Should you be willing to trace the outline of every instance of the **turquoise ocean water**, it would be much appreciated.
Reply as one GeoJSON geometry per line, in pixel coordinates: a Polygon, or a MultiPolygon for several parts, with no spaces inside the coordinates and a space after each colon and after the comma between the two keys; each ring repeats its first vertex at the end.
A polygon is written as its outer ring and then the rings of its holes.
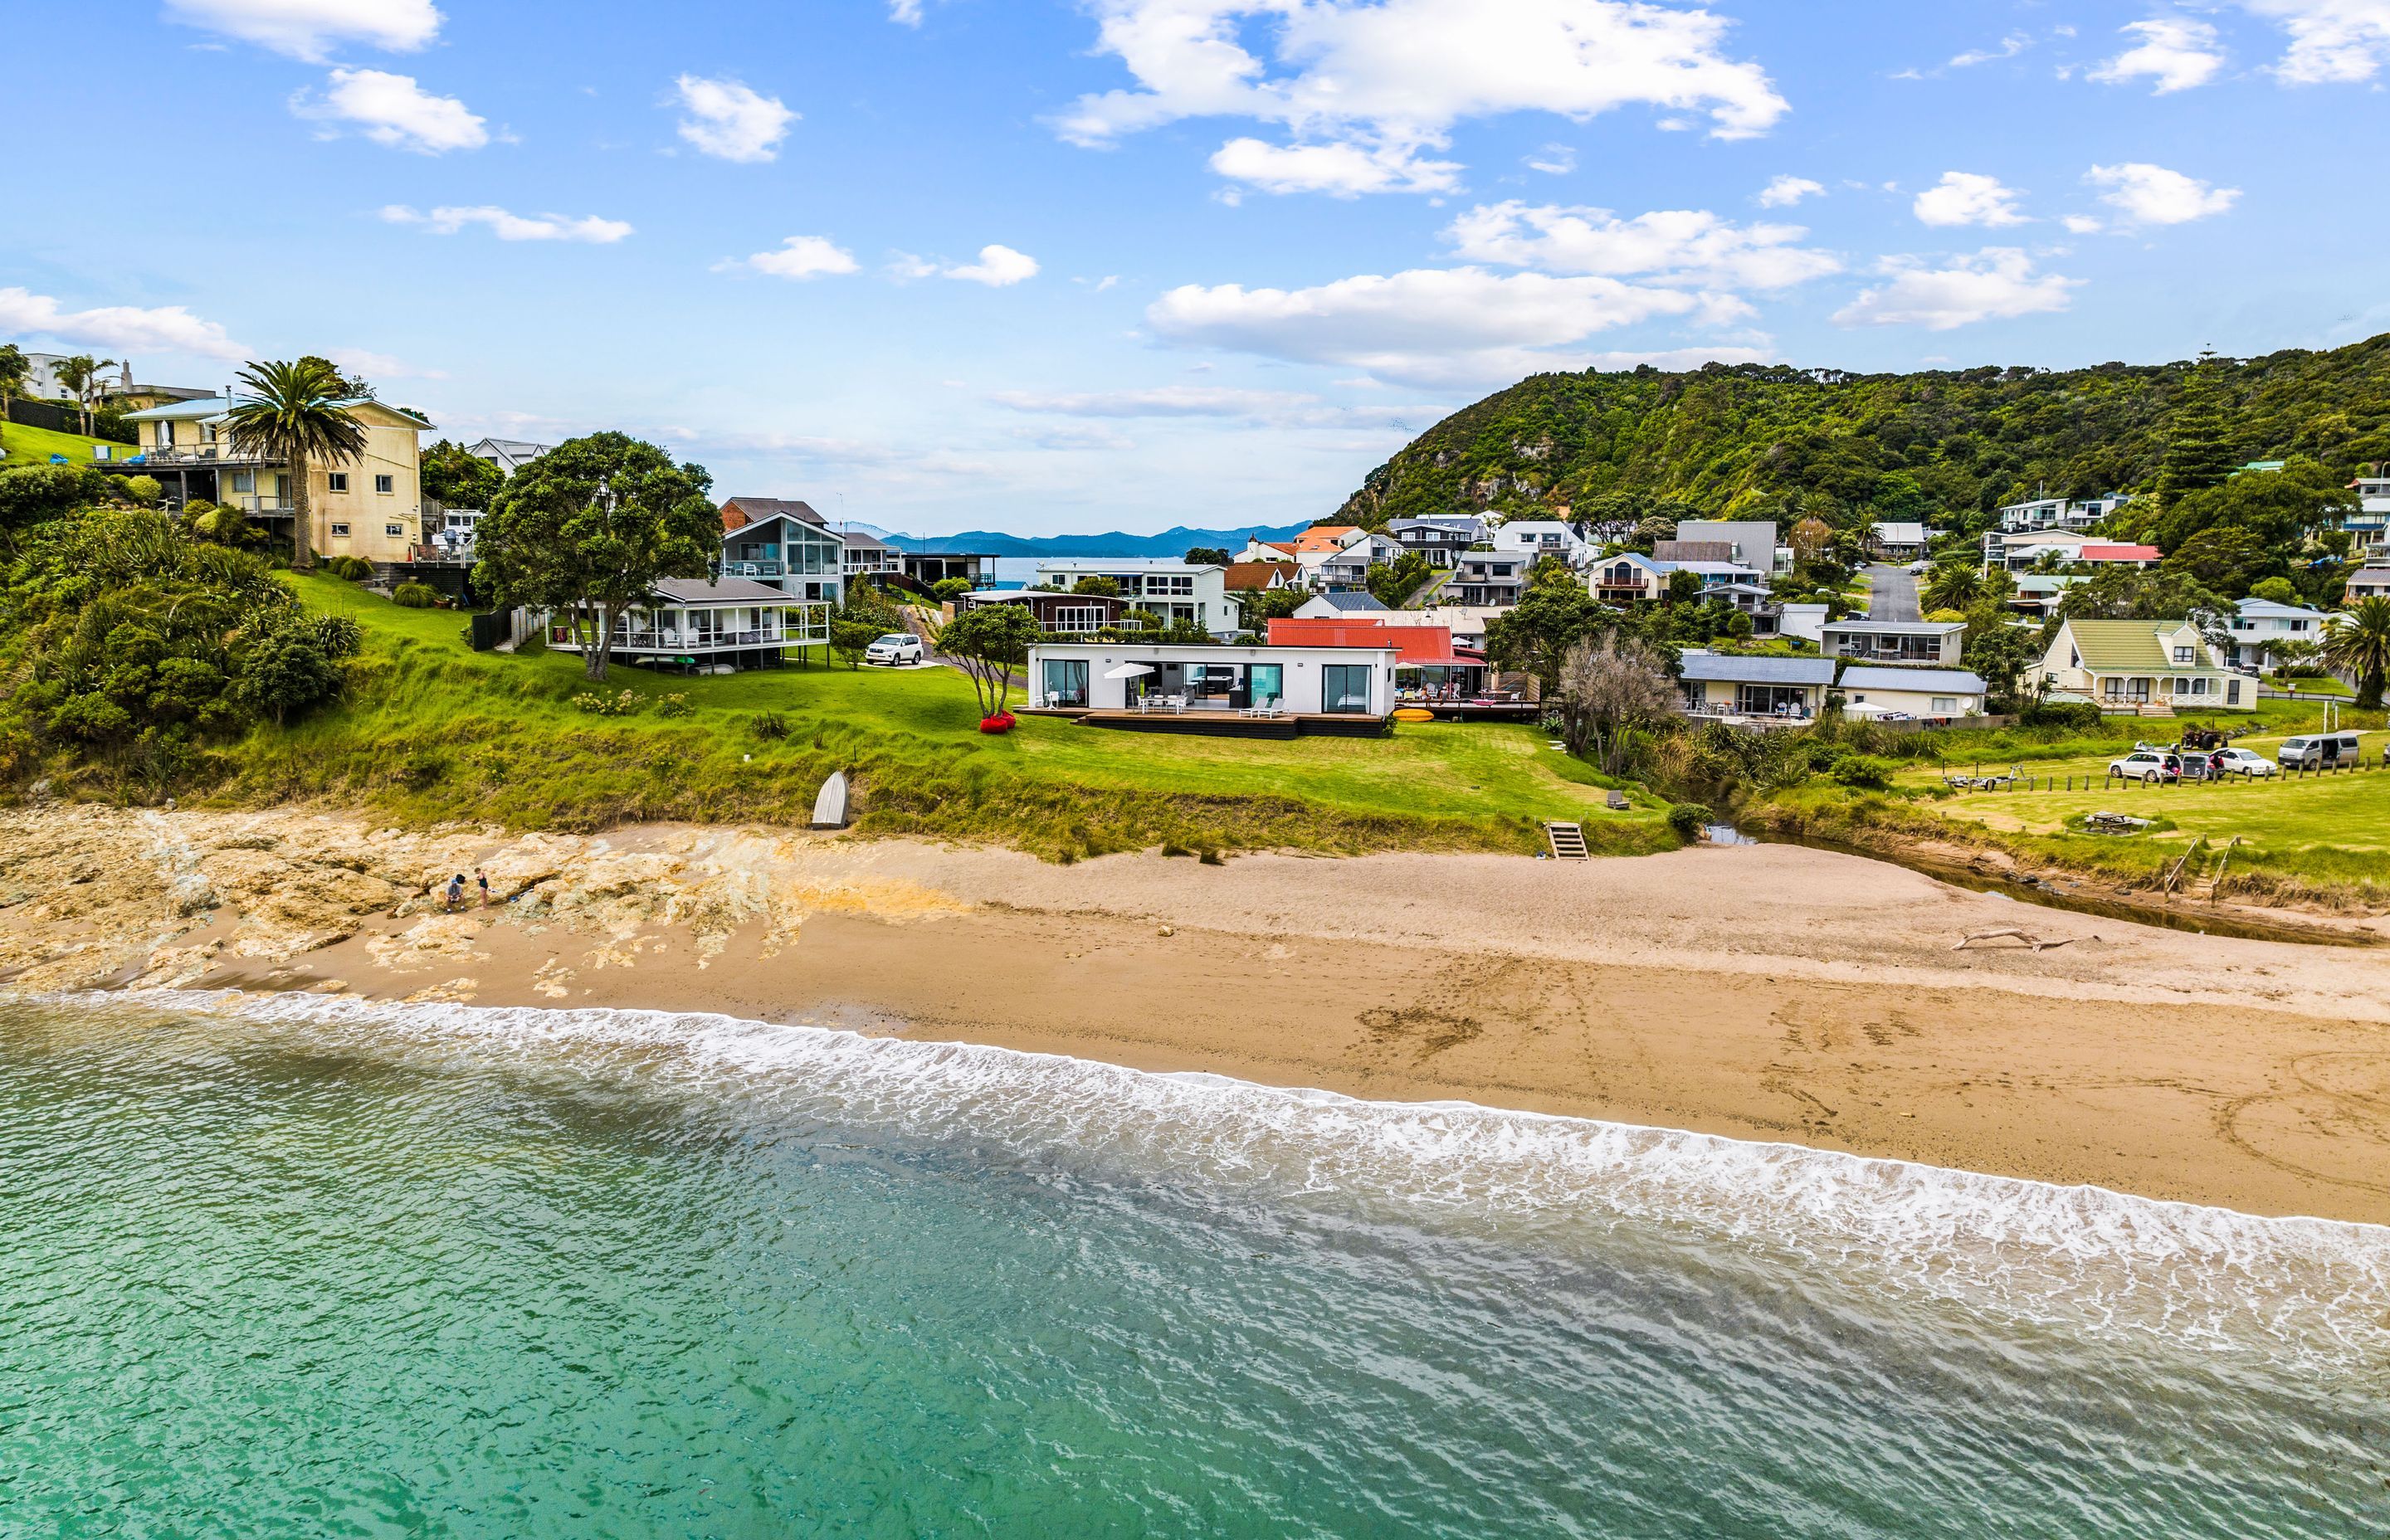
{"type": "Polygon", "coordinates": [[[169,1536],[1384,1535],[2328,1537],[2390,1534],[2390,1230],[2276,1220],[1695,1136],[1465,1109],[1383,1106],[1031,1056],[695,1017],[180,996],[0,1006],[0,1534],[169,1536]]]}

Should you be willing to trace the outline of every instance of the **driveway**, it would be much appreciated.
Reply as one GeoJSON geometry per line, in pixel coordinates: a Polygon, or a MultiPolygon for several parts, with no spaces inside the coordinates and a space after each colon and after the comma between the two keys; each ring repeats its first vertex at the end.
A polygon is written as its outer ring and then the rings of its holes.
{"type": "Polygon", "coordinates": [[[1865,570],[1870,584],[1869,620],[1880,622],[1916,622],[1921,619],[1915,577],[1900,565],[1874,564],[1865,570]]]}

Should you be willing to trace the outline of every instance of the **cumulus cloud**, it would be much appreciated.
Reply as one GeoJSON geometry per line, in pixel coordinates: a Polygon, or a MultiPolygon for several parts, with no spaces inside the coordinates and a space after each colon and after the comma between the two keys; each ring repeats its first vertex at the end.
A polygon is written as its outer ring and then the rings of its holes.
{"type": "Polygon", "coordinates": [[[443,17],[430,0],[167,0],[168,14],[180,22],[254,44],[309,62],[323,62],[335,44],[353,43],[392,51],[418,50],[435,39],[443,17]]]}
{"type": "Polygon", "coordinates": [[[943,277],[980,283],[991,287],[1010,287],[1035,276],[1040,269],[1036,260],[1009,247],[992,243],[982,248],[975,263],[936,263],[908,253],[898,252],[889,267],[892,274],[900,278],[943,277]]]}
{"type": "Polygon", "coordinates": [[[1415,147],[1393,145],[1366,146],[1354,142],[1281,146],[1247,136],[1227,141],[1210,160],[1211,170],[1225,177],[1273,193],[1320,192],[1345,198],[1378,192],[1442,192],[1457,188],[1461,167],[1456,162],[1420,159],[1415,147]]]}
{"type": "Polygon", "coordinates": [[[2134,224],[2161,225],[2181,224],[2226,212],[2240,198],[2240,188],[2219,188],[2186,174],[2146,162],[2130,162],[2109,166],[2092,166],[2084,180],[2104,189],[2101,200],[2119,210],[2134,224]]]}
{"type": "Polygon", "coordinates": [[[1953,57],[1948,62],[1950,68],[1968,68],[2015,57],[2032,45],[2033,38],[2024,32],[2011,32],[1995,48],[1966,51],[1953,57]]]}
{"type": "Polygon", "coordinates": [[[922,24],[923,0],[890,0],[890,19],[897,24],[918,29],[922,24]]]}
{"type": "Polygon", "coordinates": [[[2297,84],[2349,83],[2371,79],[2390,58],[2390,0],[2241,0],[2248,10],[2279,22],[2290,35],[2290,47],[2272,71],[2283,82],[2297,84]]]}
{"type": "Polygon", "coordinates": [[[634,233],[634,226],[626,222],[592,216],[573,217],[552,213],[520,216],[498,206],[443,206],[424,212],[405,205],[388,205],[380,211],[380,218],[389,223],[416,225],[441,236],[456,235],[470,225],[485,226],[499,239],[508,241],[561,241],[598,244],[614,244],[634,233]]]}
{"type": "Polygon", "coordinates": [[[1523,159],[1523,163],[1529,169],[1553,175],[1568,174],[1576,169],[1577,158],[1574,148],[1560,143],[1549,143],[1523,159]]]}
{"type": "Polygon", "coordinates": [[[1936,226],[2001,226],[2025,223],[2026,217],[2014,206],[2019,191],[2006,187],[1994,176],[1962,172],[1946,172],[1937,185],[1919,194],[1911,205],[1916,217],[1924,224],[1936,226]]]}
{"type": "Polygon", "coordinates": [[[2091,71],[2090,80],[2120,84],[2145,77],[2155,81],[2154,94],[2162,95],[2199,86],[2215,77],[2226,61],[2214,25],[2184,18],[2159,18],[2129,23],[2120,29],[2121,33],[2137,40],[2136,45],[2091,71]]]}
{"type": "Polygon", "coordinates": [[[785,238],[779,249],[754,253],[747,258],[720,264],[723,268],[742,268],[794,281],[827,276],[854,274],[859,267],[853,254],[824,236],[792,236],[785,238]]]}
{"type": "Polygon", "coordinates": [[[422,89],[413,77],[380,71],[334,68],[320,96],[302,92],[291,98],[291,110],[299,116],[326,124],[328,134],[337,133],[339,124],[349,124],[377,144],[430,155],[482,148],[490,140],[483,121],[456,98],[435,96],[422,89]]]}
{"type": "Polygon", "coordinates": [[[709,79],[684,73],[675,79],[676,99],[687,114],[676,126],[680,137],[706,155],[736,162],[753,163],[774,160],[790,122],[800,116],[776,97],[766,96],[736,81],[709,79]]]}
{"type": "Polygon", "coordinates": [[[2100,233],[2104,227],[2102,221],[2094,216],[2075,214],[2063,216],[2062,223],[2070,234],[2086,235],[2100,233]]]}
{"type": "Polygon", "coordinates": [[[1650,275],[1656,283],[1714,288],[1782,289],[1841,270],[1834,255],[1795,244],[1808,233],[1801,226],[1767,224],[1740,225],[1703,211],[1661,211],[1622,219],[1600,208],[1533,206],[1515,200],[1474,208],[1458,217],[1445,234],[1466,262],[1609,276],[1650,275]]]}
{"type": "Polygon", "coordinates": [[[251,355],[249,349],[229,338],[222,325],[197,317],[183,306],[154,307],[109,306],[69,312],[58,299],[13,287],[0,289],[0,334],[49,338],[71,346],[96,348],[112,353],[171,352],[238,362],[251,355]]]}
{"type": "Polygon", "coordinates": [[[1826,190],[1822,185],[1813,180],[1782,173],[1775,178],[1759,193],[1757,200],[1761,206],[1770,208],[1793,206],[1808,196],[1824,196],[1826,190]]]}
{"type": "Polygon", "coordinates": [[[2078,280],[2036,272],[2028,253],[2014,248],[1987,248],[1973,255],[1944,259],[1945,265],[1932,266],[1924,258],[1889,257],[1879,266],[1888,282],[1862,291],[1852,303],[1831,316],[1841,326],[1921,326],[1937,332],[1984,321],[2065,310],[2078,280]]]}
{"type": "Polygon", "coordinates": [[[1457,122],[1516,111],[1549,111],[1580,121],[1628,104],[1708,116],[1715,136],[1741,139],[1766,132],[1788,109],[1758,65],[1726,57],[1728,21],[1703,9],[1670,9],[1632,0],[1511,0],[1498,7],[1464,0],[1095,0],[1099,51],[1120,58],[1138,86],[1082,96],[1054,125],[1070,142],[1105,146],[1128,134],[1194,117],[1242,118],[1281,126],[1289,141],[1235,140],[1214,158],[1220,173],[1270,191],[1431,192],[1450,188],[1460,168],[1427,156],[1446,147],[1457,122]]]}
{"type": "Polygon", "coordinates": [[[1474,266],[1360,276],[1301,289],[1188,285],[1165,292],[1147,309],[1147,323],[1158,336],[1177,343],[1246,353],[1297,363],[1351,366],[1403,382],[1434,385],[1510,379],[1540,370],[1584,366],[1574,355],[1551,352],[1602,330],[1657,317],[1693,317],[1713,311],[1705,297],[1676,289],[1632,285],[1602,276],[1556,276],[1535,273],[1497,275],[1474,266]]]}

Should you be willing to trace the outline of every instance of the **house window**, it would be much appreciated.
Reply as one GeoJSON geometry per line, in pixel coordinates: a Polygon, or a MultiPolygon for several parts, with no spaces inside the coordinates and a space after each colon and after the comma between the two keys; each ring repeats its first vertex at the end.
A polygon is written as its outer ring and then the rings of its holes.
{"type": "Polygon", "coordinates": [[[2173,648],[2173,661],[2178,663],[2190,663],[2192,660],[2192,648],[2187,646],[2178,646],[2173,648]]]}
{"type": "Polygon", "coordinates": [[[1956,698],[1934,697],[1932,700],[1932,714],[1939,716],[1956,715],[1958,712],[1958,701],[1956,698]]]}
{"type": "Polygon", "coordinates": [[[328,476],[328,491],[334,494],[346,494],[349,490],[349,474],[344,472],[329,472],[328,476]]]}
{"type": "Polygon", "coordinates": [[[330,534],[336,538],[347,538],[351,533],[351,525],[347,522],[333,522],[330,527],[330,534]]]}
{"type": "Polygon", "coordinates": [[[232,491],[238,494],[252,494],[255,491],[255,475],[253,471],[243,470],[232,472],[232,491]]]}
{"type": "Polygon", "coordinates": [[[404,533],[403,526],[397,523],[386,523],[384,527],[386,537],[396,538],[402,537],[404,533]]]}
{"type": "Polygon", "coordinates": [[[391,494],[394,492],[394,476],[391,474],[376,474],[374,491],[378,494],[391,494]]]}

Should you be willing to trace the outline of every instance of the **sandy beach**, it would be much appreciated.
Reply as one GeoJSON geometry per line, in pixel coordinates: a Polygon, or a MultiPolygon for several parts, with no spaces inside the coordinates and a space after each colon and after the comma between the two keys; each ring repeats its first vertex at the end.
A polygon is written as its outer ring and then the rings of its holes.
{"type": "Polygon", "coordinates": [[[324,813],[143,813],[50,806],[0,814],[0,985],[25,992],[127,986],[341,991],[365,997],[546,1007],[640,1007],[977,1042],[1393,1099],[1446,1098],[1763,1138],[2235,1208],[2390,1223],[2390,951],[2221,938],[2020,904],[1855,856],[1784,846],[1711,848],[1580,865],[1494,856],[1241,857],[1217,866],[1147,854],[1059,867],[1013,853],[758,830],[642,828],[594,838],[384,829],[324,813]],[[438,885],[482,869],[495,901],[446,913],[438,885]],[[1968,935],[2009,927],[2060,944],[2036,950],[2011,937],[1959,947],[1968,935]]]}

